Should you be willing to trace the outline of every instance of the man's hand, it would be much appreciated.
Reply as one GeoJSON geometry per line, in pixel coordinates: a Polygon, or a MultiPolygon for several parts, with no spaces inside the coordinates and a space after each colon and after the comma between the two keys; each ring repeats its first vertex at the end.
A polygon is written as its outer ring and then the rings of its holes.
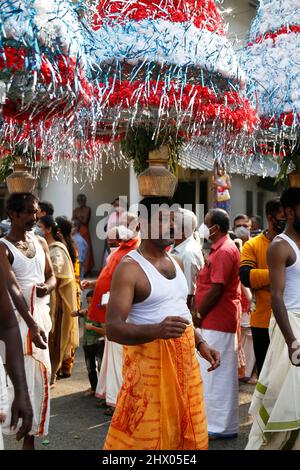
{"type": "Polygon", "coordinates": [[[181,337],[188,325],[189,325],[189,321],[181,317],[174,316],[174,317],[170,316],[172,317],[167,317],[159,324],[158,329],[158,338],[160,339],[164,339],[177,338],[181,337]]]}
{"type": "Polygon", "coordinates": [[[12,405],[11,412],[11,423],[10,425],[12,429],[16,429],[19,419],[22,419],[22,424],[18,432],[16,437],[18,441],[30,432],[32,428],[32,424],[33,414],[31,403],[28,394],[23,391],[15,393],[15,397],[12,405]]]}
{"type": "Polygon", "coordinates": [[[201,330],[202,320],[202,319],[198,311],[194,311],[192,315],[192,317],[193,323],[196,328],[200,328],[201,330]]]}
{"type": "Polygon", "coordinates": [[[294,341],[288,344],[288,351],[290,360],[293,366],[299,367],[300,365],[300,340],[299,342],[296,338],[294,341]]]}
{"type": "Polygon", "coordinates": [[[214,349],[209,346],[206,342],[202,342],[199,347],[199,351],[202,357],[206,360],[211,364],[211,367],[207,369],[208,372],[212,371],[219,367],[220,365],[220,353],[214,349]]]}
{"type": "Polygon", "coordinates": [[[88,289],[92,289],[94,287],[95,283],[94,281],[86,280],[82,280],[80,283],[80,289],[84,291],[88,289]]]}
{"type": "Polygon", "coordinates": [[[71,316],[74,318],[79,317],[79,313],[77,309],[76,311],[71,312],[71,316]]]}
{"type": "Polygon", "coordinates": [[[36,296],[40,298],[45,296],[49,294],[49,290],[47,284],[43,283],[36,285],[36,296]]]}
{"type": "Polygon", "coordinates": [[[46,349],[47,347],[47,342],[48,342],[46,334],[43,329],[39,327],[38,323],[34,323],[29,329],[31,337],[31,340],[37,348],[42,349],[46,349]]]}
{"type": "Polygon", "coordinates": [[[94,326],[93,325],[89,323],[85,323],[85,329],[88,330],[94,330],[94,326]]]}

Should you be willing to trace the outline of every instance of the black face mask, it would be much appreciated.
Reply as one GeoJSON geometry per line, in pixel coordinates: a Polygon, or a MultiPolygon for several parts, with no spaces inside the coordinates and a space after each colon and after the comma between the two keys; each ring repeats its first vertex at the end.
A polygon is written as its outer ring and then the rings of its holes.
{"type": "Polygon", "coordinates": [[[275,219],[276,222],[273,223],[273,227],[277,234],[279,234],[283,232],[285,228],[286,224],[286,220],[281,220],[275,219]]]}
{"type": "Polygon", "coordinates": [[[293,225],[294,229],[299,233],[300,233],[300,218],[296,217],[295,218],[293,225]]]}

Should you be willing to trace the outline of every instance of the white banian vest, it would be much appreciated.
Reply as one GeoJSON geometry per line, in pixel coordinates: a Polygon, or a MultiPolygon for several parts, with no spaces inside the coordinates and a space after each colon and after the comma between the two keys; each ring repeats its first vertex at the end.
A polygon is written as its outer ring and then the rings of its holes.
{"type": "Polygon", "coordinates": [[[285,234],[281,234],[277,236],[282,238],[291,246],[294,251],[296,255],[296,260],[294,264],[290,266],[286,267],[286,275],[284,295],[284,302],[287,310],[293,312],[300,312],[300,251],[297,245],[290,237],[285,234]]]}
{"type": "MultiPolygon", "coordinates": [[[[36,237],[27,232],[27,234],[32,240],[34,244],[36,252],[34,257],[30,259],[21,252],[10,242],[3,237],[0,241],[7,246],[14,258],[12,265],[13,270],[28,306],[29,310],[35,321],[43,330],[47,337],[51,329],[51,323],[49,301],[51,300],[49,295],[39,298],[36,295],[35,285],[45,282],[45,264],[46,262],[45,253],[41,244],[36,237]]],[[[41,363],[50,371],[51,367],[48,347],[47,349],[39,349],[32,343],[28,343],[28,328],[25,322],[17,310],[14,310],[18,320],[23,346],[23,351],[26,356],[31,357],[35,360],[41,363]]]]}
{"type": "Polygon", "coordinates": [[[185,276],[177,262],[170,256],[176,270],[176,276],[172,279],[168,279],[164,276],[147,260],[135,250],[126,254],[137,262],[148,278],[151,288],[150,295],[143,301],[132,305],[127,321],[134,324],[153,324],[161,322],[168,316],[180,316],[192,323],[192,316],[187,306],[188,286],[185,276]]]}
{"type": "Polygon", "coordinates": [[[34,285],[45,282],[45,253],[40,243],[35,236],[30,236],[27,231],[27,236],[30,237],[34,244],[36,252],[34,258],[28,258],[10,242],[3,237],[0,241],[6,245],[12,254],[14,259],[12,265],[13,270],[24,296],[27,300],[34,285]]]}

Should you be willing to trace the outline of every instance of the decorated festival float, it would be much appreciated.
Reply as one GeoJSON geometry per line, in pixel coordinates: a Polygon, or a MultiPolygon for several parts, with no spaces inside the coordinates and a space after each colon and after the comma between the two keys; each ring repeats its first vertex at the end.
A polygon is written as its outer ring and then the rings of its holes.
{"type": "Polygon", "coordinates": [[[20,152],[31,166],[39,170],[46,162],[54,176],[65,161],[82,172],[86,181],[93,183],[100,177],[102,160],[125,164],[132,160],[137,175],[146,170],[151,178],[145,183],[148,188],[161,179],[161,188],[168,180],[174,187],[174,179],[163,165],[175,173],[180,155],[197,154],[200,160],[206,151],[228,167],[237,160],[240,166],[249,167],[252,158],[253,134],[258,124],[258,115],[244,96],[245,78],[239,67],[235,54],[227,39],[222,18],[213,0],[160,0],[143,2],[96,0],[1,0],[0,84],[2,92],[3,118],[0,134],[4,171],[20,152]]]}
{"type": "Polygon", "coordinates": [[[95,32],[95,47],[91,54],[98,66],[94,76],[97,101],[97,124],[94,128],[94,138],[104,142],[120,142],[121,152],[127,160],[133,160],[136,173],[149,176],[148,193],[152,182],[156,181],[160,174],[168,175],[162,168],[162,161],[174,171],[181,153],[198,151],[200,159],[205,147],[215,158],[229,166],[232,159],[248,160],[252,144],[252,135],[258,123],[257,115],[243,95],[244,78],[233,50],[226,37],[223,21],[213,0],[184,1],[178,0],[162,0],[137,2],[100,0],[92,19],[95,32]],[[151,166],[147,169],[149,161],[151,166]]]}
{"type": "Polygon", "coordinates": [[[300,48],[300,2],[296,0],[261,0],[256,17],[251,27],[249,43],[244,55],[242,64],[248,78],[249,96],[252,105],[256,108],[261,119],[260,130],[257,137],[256,151],[261,154],[274,157],[280,162],[281,169],[279,178],[286,179],[288,172],[290,184],[294,186],[300,186],[300,48]]]}
{"type": "Polygon", "coordinates": [[[13,163],[20,161],[36,169],[47,162],[55,169],[56,163],[63,157],[72,155],[72,137],[68,134],[77,113],[81,106],[90,106],[92,87],[87,79],[87,65],[84,49],[85,43],[83,30],[72,0],[0,0],[0,77],[1,113],[0,136],[1,160],[1,175],[3,180],[6,172],[13,163]]]}

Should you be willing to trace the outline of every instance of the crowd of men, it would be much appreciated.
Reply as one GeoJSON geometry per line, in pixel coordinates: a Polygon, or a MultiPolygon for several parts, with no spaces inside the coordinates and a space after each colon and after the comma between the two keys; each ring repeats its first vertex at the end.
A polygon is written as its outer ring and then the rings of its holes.
{"type": "MultiPolygon", "coordinates": [[[[83,317],[85,327],[83,344],[90,387],[84,394],[98,397],[98,403],[112,419],[104,449],[153,449],[198,450],[208,448],[208,439],[232,439],[238,435],[239,380],[256,384],[250,411],[254,418],[247,449],[300,449],[299,401],[297,397],[300,357],[300,292],[297,286],[300,273],[300,188],[292,188],[266,203],[266,229],[262,229],[259,219],[240,214],[235,217],[231,228],[228,212],[219,208],[209,210],[201,227],[193,212],[174,207],[168,198],[145,198],[140,202],[139,215],[119,210],[118,201],[110,218],[104,266],[96,280],[82,278],[92,265],[92,251],[82,234],[80,218],[69,221],[65,216],[54,219],[51,204],[40,203],[32,194],[14,194],[7,200],[8,230],[0,241],[1,291],[3,306],[0,316],[0,338],[6,343],[6,370],[11,382],[9,388],[2,377],[0,384],[0,423],[6,432],[18,432],[17,437],[24,438],[24,449],[34,448],[34,436],[47,435],[49,423],[50,386],[57,386],[57,379],[70,377],[79,340],[78,317],[83,317]],[[86,291],[87,308],[82,309],[80,292],[86,291]],[[16,428],[18,418],[22,418],[22,426],[10,431],[10,423],[16,428]]],[[[91,216],[84,200],[76,213],[87,225],[91,216]]]]}

